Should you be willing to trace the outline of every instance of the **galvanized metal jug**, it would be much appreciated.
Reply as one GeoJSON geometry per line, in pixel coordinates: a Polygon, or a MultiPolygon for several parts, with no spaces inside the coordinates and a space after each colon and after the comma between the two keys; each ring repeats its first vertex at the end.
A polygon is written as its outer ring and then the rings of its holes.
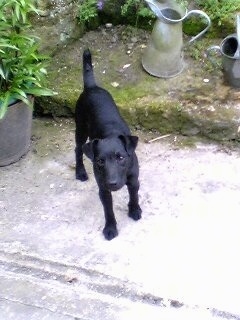
{"type": "Polygon", "coordinates": [[[220,46],[215,45],[208,48],[207,51],[207,56],[214,66],[217,64],[215,59],[213,57],[211,51],[219,52],[222,59],[222,66],[224,77],[227,83],[231,86],[236,88],[240,88],[240,15],[237,15],[237,33],[228,36],[221,42],[220,46]]]}
{"type": "Polygon", "coordinates": [[[191,38],[189,42],[190,43],[202,36],[209,28],[211,24],[210,19],[207,14],[200,10],[192,10],[188,12],[172,0],[166,2],[155,0],[145,0],[151,9],[158,18],[154,25],[149,42],[143,54],[142,61],[143,68],[149,73],[154,76],[167,78],[169,77],[173,77],[181,73],[184,67],[183,56],[183,40],[182,21],[189,17],[191,15],[198,15],[205,18],[207,21],[207,26],[197,35],[191,38]]]}

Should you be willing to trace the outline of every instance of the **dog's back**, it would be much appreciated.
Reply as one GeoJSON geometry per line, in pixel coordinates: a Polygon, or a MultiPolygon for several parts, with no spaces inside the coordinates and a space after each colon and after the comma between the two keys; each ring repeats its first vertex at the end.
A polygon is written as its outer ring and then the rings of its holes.
{"type": "Polygon", "coordinates": [[[111,136],[116,136],[122,134],[127,135],[131,133],[126,123],[121,116],[113,99],[110,93],[106,90],[98,86],[97,86],[94,75],[93,71],[91,55],[90,51],[88,49],[83,52],[83,79],[84,89],[78,100],[76,110],[76,117],[80,112],[82,116],[84,114],[89,114],[92,116],[86,116],[86,120],[88,124],[88,132],[90,139],[99,138],[103,138],[111,136]]]}

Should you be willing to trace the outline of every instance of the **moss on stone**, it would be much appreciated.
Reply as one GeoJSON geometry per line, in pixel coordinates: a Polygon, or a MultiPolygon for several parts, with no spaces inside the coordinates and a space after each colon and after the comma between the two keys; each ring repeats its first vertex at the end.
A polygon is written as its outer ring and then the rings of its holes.
{"type": "MultiPolygon", "coordinates": [[[[99,32],[91,32],[78,41],[73,43],[55,54],[49,73],[50,87],[59,94],[52,97],[42,97],[36,99],[36,110],[42,114],[51,114],[55,116],[73,116],[75,105],[82,88],[81,56],[83,48],[91,44],[91,50],[93,55],[94,73],[99,84],[110,92],[117,104],[122,115],[132,128],[143,128],[150,131],[155,130],[161,134],[170,133],[181,133],[188,136],[201,135],[217,140],[240,140],[240,134],[238,129],[240,125],[240,111],[236,104],[231,97],[237,99],[237,94],[233,95],[231,88],[224,83],[221,69],[213,71],[206,67],[207,62],[203,58],[203,52],[210,44],[208,39],[197,43],[185,50],[185,69],[179,76],[168,79],[164,79],[153,77],[143,70],[141,63],[142,52],[141,47],[141,42],[137,42],[131,53],[127,55],[125,42],[118,40],[117,44],[111,42],[112,36],[121,38],[124,28],[115,28],[111,31],[107,30],[103,33],[99,32]],[[198,50],[198,54],[192,59],[192,50],[198,50]],[[98,42],[101,35],[101,43],[98,42]]],[[[215,40],[213,44],[217,44],[220,42],[215,40]]],[[[138,37],[137,30],[134,37],[138,37]]]]}

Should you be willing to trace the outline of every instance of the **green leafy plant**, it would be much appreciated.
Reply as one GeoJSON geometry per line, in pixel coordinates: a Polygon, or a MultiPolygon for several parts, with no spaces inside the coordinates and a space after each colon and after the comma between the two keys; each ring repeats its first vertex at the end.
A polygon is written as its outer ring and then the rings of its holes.
{"type": "Polygon", "coordinates": [[[130,15],[135,16],[135,25],[138,26],[139,19],[142,18],[148,18],[151,20],[155,18],[155,16],[150,9],[149,9],[144,0],[127,0],[123,6],[121,8],[121,15],[124,17],[126,17],[130,15]]]}
{"type": "Polygon", "coordinates": [[[223,22],[227,19],[233,18],[234,14],[239,10],[240,10],[240,2],[235,0],[195,0],[196,4],[208,14],[214,24],[218,26],[220,26],[225,23],[223,22]]]}
{"type": "Polygon", "coordinates": [[[96,18],[98,14],[97,7],[97,0],[85,0],[79,6],[79,11],[78,18],[80,22],[87,23],[85,22],[89,23],[92,19],[96,18]]]}
{"type": "Polygon", "coordinates": [[[49,89],[45,88],[46,82],[46,64],[49,57],[39,54],[38,50],[39,46],[37,38],[30,34],[31,26],[29,19],[29,15],[33,13],[39,13],[34,0],[1,0],[0,3],[0,119],[3,118],[9,105],[19,99],[28,105],[33,106],[29,95],[39,96],[44,95],[51,95],[54,93],[49,89]]]}

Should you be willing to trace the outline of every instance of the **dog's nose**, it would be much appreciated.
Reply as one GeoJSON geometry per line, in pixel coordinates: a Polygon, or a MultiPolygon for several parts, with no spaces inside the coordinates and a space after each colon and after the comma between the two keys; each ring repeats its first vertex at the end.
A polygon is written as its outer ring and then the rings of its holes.
{"type": "Polygon", "coordinates": [[[116,187],[117,186],[117,182],[110,182],[108,183],[109,187],[116,187]]]}
{"type": "Polygon", "coordinates": [[[108,182],[108,188],[111,190],[116,190],[118,183],[117,185],[117,181],[112,181],[108,182]]]}

